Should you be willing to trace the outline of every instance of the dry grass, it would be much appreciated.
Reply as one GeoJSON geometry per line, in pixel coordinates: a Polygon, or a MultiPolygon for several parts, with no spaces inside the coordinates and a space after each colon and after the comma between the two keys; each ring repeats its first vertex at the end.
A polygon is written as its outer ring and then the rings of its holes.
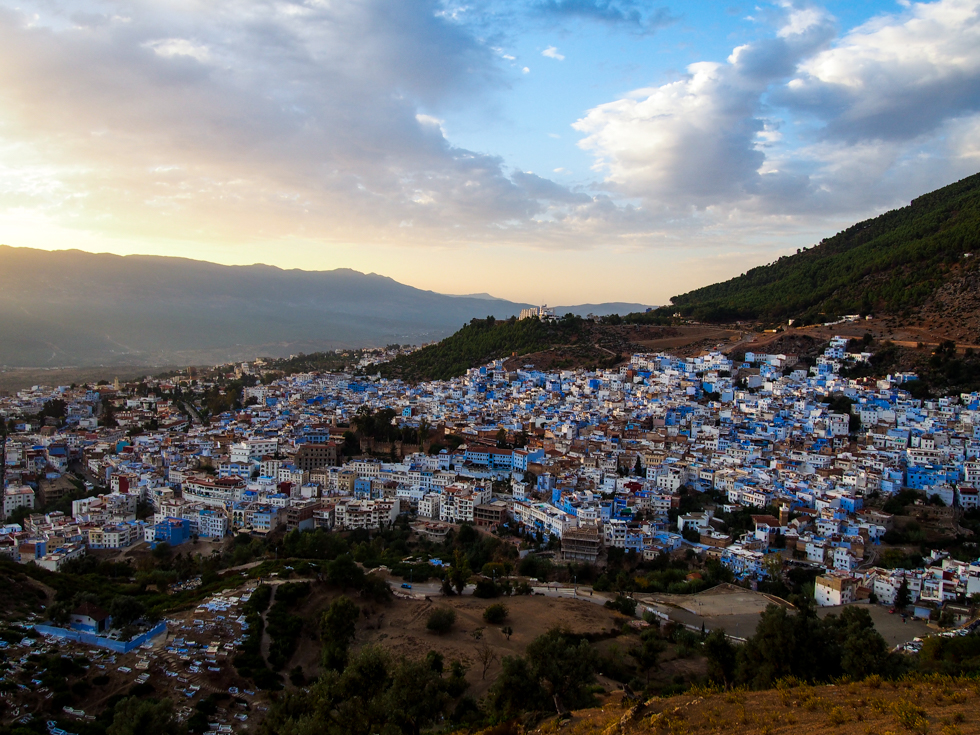
{"type": "MultiPolygon", "coordinates": [[[[549,720],[547,725],[579,735],[774,735],[963,735],[980,733],[980,712],[975,704],[979,686],[974,680],[945,677],[909,678],[893,683],[874,678],[865,682],[842,682],[826,686],[811,686],[792,681],[781,681],[776,689],[763,692],[727,691],[705,687],[671,698],[650,700],[641,714],[628,722],[623,722],[624,711],[616,695],[610,696],[602,707],[578,712],[564,724],[549,720]]],[[[547,730],[543,724],[535,732],[547,730]]]]}

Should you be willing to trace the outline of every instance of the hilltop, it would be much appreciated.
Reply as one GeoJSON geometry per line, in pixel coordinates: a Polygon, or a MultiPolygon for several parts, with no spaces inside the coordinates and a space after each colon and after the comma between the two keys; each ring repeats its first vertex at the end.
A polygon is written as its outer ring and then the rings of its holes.
{"type": "Polygon", "coordinates": [[[742,320],[779,321],[791,317],[808,323],[846,314],[888,313],[909,319],[917,308],[931,302],[934,310],[970,313],[978,303],[977,257],[980,253],[980,173],[913,200],[909,205],[856,224],[810,248],[750,270],[741,276],[673,297],[671,306],[660,310],[711,322],[742,320]],[[964,299],[963,291],[973,296],[964,299]]]}
{"type": "MultiPolygon", "coordinates": [[[[875,321],[855,326],[857,338],[869,330],[879,342],[895,341],[889,348],[896,358],[878,367],[925,370],[932,348],[950,339],[962,350],[980,344],[980,173],[911,201],[910,205],[859,223],[818,244],[729,280],[673,297],[670,306],[589,320],[565,318],[551,324],[534,320],[474,320],[447,339],[382,366],[381,376],[412,380],[445,379],[462,375],[468,369],[498,359],[507,359],[509,370],[529,363],[540,369],[611,367],[632,352],[666,350],[682,355],[709,349],[736,350],[744,336],[744,324],[725,330],[722,325],[741,321],[761,325],[794,318],[798,326],[831,321],[844,314],[878,315],[875,321]],[[913,355],[907,348],[921,345],[931,348],[925,355],[913,355]]],[[[950,384],[964,383],[953,375],[950,384]]]]}
{"type": "MultiPolygon", "coordinates": [[[[517,320],[475,319],[448,338],[406,355],[402,355],[380,366],[381,377],[415,381],[453,378],[464,374],[468,369],[499,359],[506,360],[505,366],[509,371],[530,364],[539,369],[606,368],[618,365],[632,352],[668,349],[678,352],[691,347],[713,347],[735,335],[735,331],[708,327],[676,325],[649,323],[626,323],[616,315],[595,321],[568,315],[554,322],[531,319],[517,320]]],[[[647,321],[656,321],[645,314],[639,314],[647,321]]]]}

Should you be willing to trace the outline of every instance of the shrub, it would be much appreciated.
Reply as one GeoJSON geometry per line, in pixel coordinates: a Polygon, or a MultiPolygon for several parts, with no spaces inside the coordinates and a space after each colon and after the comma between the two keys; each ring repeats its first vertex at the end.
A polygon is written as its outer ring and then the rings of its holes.
{"type": "Polygon", "coordinates": [[[913,703],[908,700],[904,699],[897,702],[892,705],[894,713],[899,724],[908,730],[914,733],[919,733],[923,735],[928,731],[929,724],[925,717],[925,711],[913,703]]]}
{"type": "Polygon", "coordinates": [[[484,579],[479,579],[476,584],[473,595],[478,598],[484,598],[484,599],[497,597],[500,595],[500,591],[497,585],[492,580],[484,579]]]}
{"type": "Polygon", "coordinates": [[[443,634],[449,631],[456,621],[456,614],[454,610],[450,608],[436,608],[430,614],[427,620],[426,626],[428,630],[438,634],[443,634]]]}
{"type": "Polygon", "coordinates": [[[637,605],[637,600],[620,595],[618,595],[614,601],[608,601],[605,603],[605,607],[616,610],[627,616],[634,617],[637,605]]]}
{"type": "Polygon", "coordinates": [[[486,622],[492,624],[498,624],[503,622],[508,616],[508,609],[503,603],[494,603],[486,608],[483,614],[483,617],[486,622]]]}
{"type": "Polygon", "coordinates": [[[847,723],[850,719],[845,709],[839,706],[833,706],[828,713],[828,720],[831,725],[839,726],[847,723]]]}

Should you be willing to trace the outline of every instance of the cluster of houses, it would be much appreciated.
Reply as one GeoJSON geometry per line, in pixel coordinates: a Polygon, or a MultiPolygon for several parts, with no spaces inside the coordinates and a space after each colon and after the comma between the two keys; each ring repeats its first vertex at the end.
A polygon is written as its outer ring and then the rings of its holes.
{"type": "MultiPolygon", "coordinates": [[[[195,398],[220,385],[185,375],[133,384],[31,389],[0,398],[0,414],[16,420],[5,450],[4,518],[21,518],[0,528],[0,553],[54,569],[88,549],[124,548],[139,542],[179,544],[241,532],[263,535],[283,529],[377,529],[409,513],[431,530],[441,524],[473,523],[491,528],[512,522],[547,539],[559,538],[564,559],[596,563],[610,547],[649,557],[687,547],[717,558],[741,579],[760,580],[773,573],[772,553],[826,568],[829,588],[818,585],[818,599],[828,604],[873,588],[883,602],[897,574],[915,583],[926,601],[971,591],[972,570],[944,568],[934,597],[935,570],[859,570],[893,524],[890,515],[866,506],[866,500],[913,487],[952,511],[977,508],[980,483],[980,394],[921,401],[904,389],[916,376],[902,373],[880,380],[842,378],[841,367],[870,358],[869,352],[848,352],[848,340],[836,337],[809,367],[793,355],[746,353],[738,362],[718,351],[687,359],[664,354],[636,354],[622,367],[599,371],[508,369],[501,361],[468,371],[462,378],[411,385],[396,380],[328,373],[300,374],[243,389],[242,408],[199,422],[191,409],[195,398]],[[353,460],[344,455],[352,419],[363,410],[393,409],[398,426],[429,429],[420,445],[362,440],[353,460]],[[46,494],[73,465],[106,491],[73,502],[71,512],[28,512],[51,504],[46,494]],[[679,514],[682,493],[710,491],[719,500],[694,513],[679,514]],[[26,421],[53,399],[65,402],[64,421],[26,421]],[[748,510],[753,527],[735,534],[724,519],[748,510]],[[109,409],[113,426],[101,425],[109,409]]],[[[261,370],[263,366],[249,363],[224,368],[227,378],[261,370]]]]}

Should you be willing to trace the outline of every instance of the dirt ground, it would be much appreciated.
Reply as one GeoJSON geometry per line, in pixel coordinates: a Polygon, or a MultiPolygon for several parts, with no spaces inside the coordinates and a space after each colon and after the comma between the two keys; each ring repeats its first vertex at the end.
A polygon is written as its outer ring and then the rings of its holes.
{"type": "Polygon", "coordinates": [[[638,599],[643,599],[682,609],[708,618],[728,615],[761,614],[769,604],[779,604],[791,608],[789,603],[774,596],[729,585],[719,585],[704,592],[693,595],[675,595],[667,594],[645,595],[636,595],[638,599]]]}
{"type": "Polygon", "coordinates": [[[682,334],[664,338],[638,341],[637,343],[652,352],[666,351],[689,346],[696,343],[709,342],[721,345],[740,335],[738,331],[700,326],[694,327],[676,327],[682,334]]]}
{"type": "MultiPolygon", "coordinates": [[[[924,621],[910,618],[904,623],[900,614],[889,614],[887,607],[879,605],[872,605],[865,603],[859,603],[860,606],[868,610],[877,630],[889,645],[893,647],[901,643],[905,643],[916,637],[922,637],[936,633],[936,629],[932,628],[924,621]]],[[[817,613],[819,617],[823,618],[833,614],[838,615],[842,612],[843,606],[817,608],[817,613]]]]}
{"type": "MultiPolygon", "coordinates": [[[[808,336],[820,342],[825,342],[838,335],[849,338],[860,338],[870,332],[876,340],[889,340],[901,346],[914,347],[920,342],[929,347],[934,347],[944,340],[950,338],[948,330],[927,325],[917,326],[895,323],[887,319],[872,319],[849,323],[844,323],[828,326],[817,325],[798,328],[789,328],[782,332],[757,334],[737,345],[740,350],[761,350],[772,343],[793,335],[808,336]]],[[[969,348],[977,349],[978,345],[969,342],[957,341],[958,350],[962,352],[969,348]]]]}
{"type": "MultiPolygon", "coordinates": [[[[429,599],[413,600],[395,598],[390,604],[379,604],[352,598],[362,611],[353,647],[378,644],[398,656],[421,659],[431,650],[441,653],[447,663],[457,658],[467,664],[468,695],[478,698],[484,694],[500,670],[500,660],[505,656],[520,655],[532,640],[555,626],[562,626],[575,633],[599,633],[619,629],[628,618],[594,603],[580,600],[550,598],[536,595],[505,597],[487,600],[466,595],[462,597],[433,596],[429,599]],[[436,635],[426,629],[428,616],[436,607],[447,607],[457,611],[456,623],[448,634],[436,635]],[[482,619],[483,612],[489,604],[502,602],[510,611],[507,620],[499,625],[489,625],[482,619]],[[487,643],[496,657],[484,674],[477,651],[487,643]],[[509,639],[500,630],[509,626],[514,630],[509,639]]],[[[335,591],[316,588],[297,613],[312,620],[340,594],[335,591]]],[[[308,678],[318,671],[319,644],[302,646],[285,670],[300,664],[308,678]]],[[[599,680],[611,688],[616,684],[599,680]]]]}
{"type": "Polygon", "coordinates": [[[636,599],[656,613],[666,614],[672,620],[694,628],[703,628],[708,632],[721,628],[729,635],[738,638],[745,638],[753,634],[766,607],[770,604],[778,604],[788,607],[792,607],[789,603],[776,597],[732,586],[721,585],[696,595],[636,594],[636,599]]]}

